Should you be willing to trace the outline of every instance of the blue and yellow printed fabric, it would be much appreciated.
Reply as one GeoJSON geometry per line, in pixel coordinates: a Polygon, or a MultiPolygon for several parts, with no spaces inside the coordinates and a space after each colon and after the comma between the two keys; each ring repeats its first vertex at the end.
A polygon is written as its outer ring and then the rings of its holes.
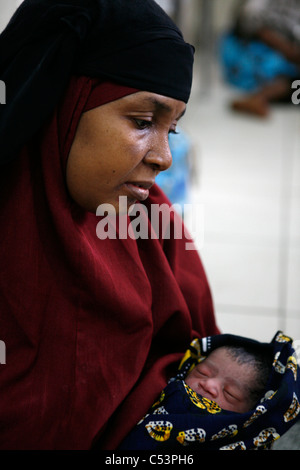
{"type": "Polygon", "coordinates": [[[200,450],[232,450],[269,449],[274,441],[280,438],[300,417],[300,341],[294,341],[279,331],[270,343],[258,343],[272,350],[273,358],[272,370],[265,393],[255,408],[246,413],[238,413],[221,409],[216,403],[199,395],[186,385],[184,379],[189,371],[215,348],[228,344],[245,344],[245,341],[253,342],[253,340],[233,335],[224,334],[201,339],[193,340],[180,363],[176,377],[171,380],[148,412],[122,443],[119,450],[157,450],[161,452],[173,450],[182,451],[195,449],[200,450]]]}

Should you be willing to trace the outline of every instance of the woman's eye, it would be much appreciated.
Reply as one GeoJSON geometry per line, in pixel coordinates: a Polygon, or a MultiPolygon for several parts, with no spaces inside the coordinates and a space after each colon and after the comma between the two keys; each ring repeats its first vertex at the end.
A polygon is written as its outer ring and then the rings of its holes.
{"type": "Polygon", "coordinates": [[[177,132],[176,129],[170,129],[169,132],[169,134],[177,134],[175,135],[179,134],[178,130],[177,132]]]}
{"type": "Polygon", "coordinates": [[[134,121],[139,129],[145,129],[149,127],[151,127],[152,123],[152,121],[145,120],[136,118],[134,118],[134,121]]]}

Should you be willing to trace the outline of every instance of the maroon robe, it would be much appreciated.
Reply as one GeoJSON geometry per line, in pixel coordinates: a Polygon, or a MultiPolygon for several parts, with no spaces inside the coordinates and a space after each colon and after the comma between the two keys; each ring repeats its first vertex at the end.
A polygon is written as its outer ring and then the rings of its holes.
{"type": "MultiPolygon", "coordinates": [[[[67,158],[80,116],[90,95],[93,81],[82,77],[72,80],[63,100],[40,133],[24,147],[18,159],[3,169],[1,174],[0,197],[1,246],[0,251],[0,338],[6,345],[6,364],[0,364],[0,449],[88,449],[99,439],[99,448],[114,449],[147,410],[166,383],[193,336],[205,336],[218,333],[207,279],[197,252],[185,249],[186,240],[99,239],[95,233],[99,217],[83,210],[72,201],[66,188],[65,169],[67,158]]],[[[169,203],[159,187],[153,186],[146,205],[169,203]]]]}

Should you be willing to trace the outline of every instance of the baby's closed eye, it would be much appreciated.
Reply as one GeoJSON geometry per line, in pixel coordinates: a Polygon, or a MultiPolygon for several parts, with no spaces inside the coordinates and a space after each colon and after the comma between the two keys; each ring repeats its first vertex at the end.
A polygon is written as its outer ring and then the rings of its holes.
{"type": "Polygon", "coordinates": [[[230,402],[234,402],[242,400],[240,394],[233,390],[229,389],[224,389],[223,392],[225,396],[230,402]]]}

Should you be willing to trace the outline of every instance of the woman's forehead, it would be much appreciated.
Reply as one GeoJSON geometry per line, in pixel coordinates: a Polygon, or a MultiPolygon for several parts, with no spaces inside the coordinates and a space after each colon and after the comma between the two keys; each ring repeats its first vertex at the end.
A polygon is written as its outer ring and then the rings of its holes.
{"type": "Polygon", "coordinates": [[[149,92],[140,91],[136,93],[132,94],[120,99],[119,101],[121,105],[136,106],[140,106],[141,108],[150,110],[154,112],[177,113],[176,118],[179,119],[183,116],[186,110],[186,104],[182,101],[169,97],[149,92]]]}

